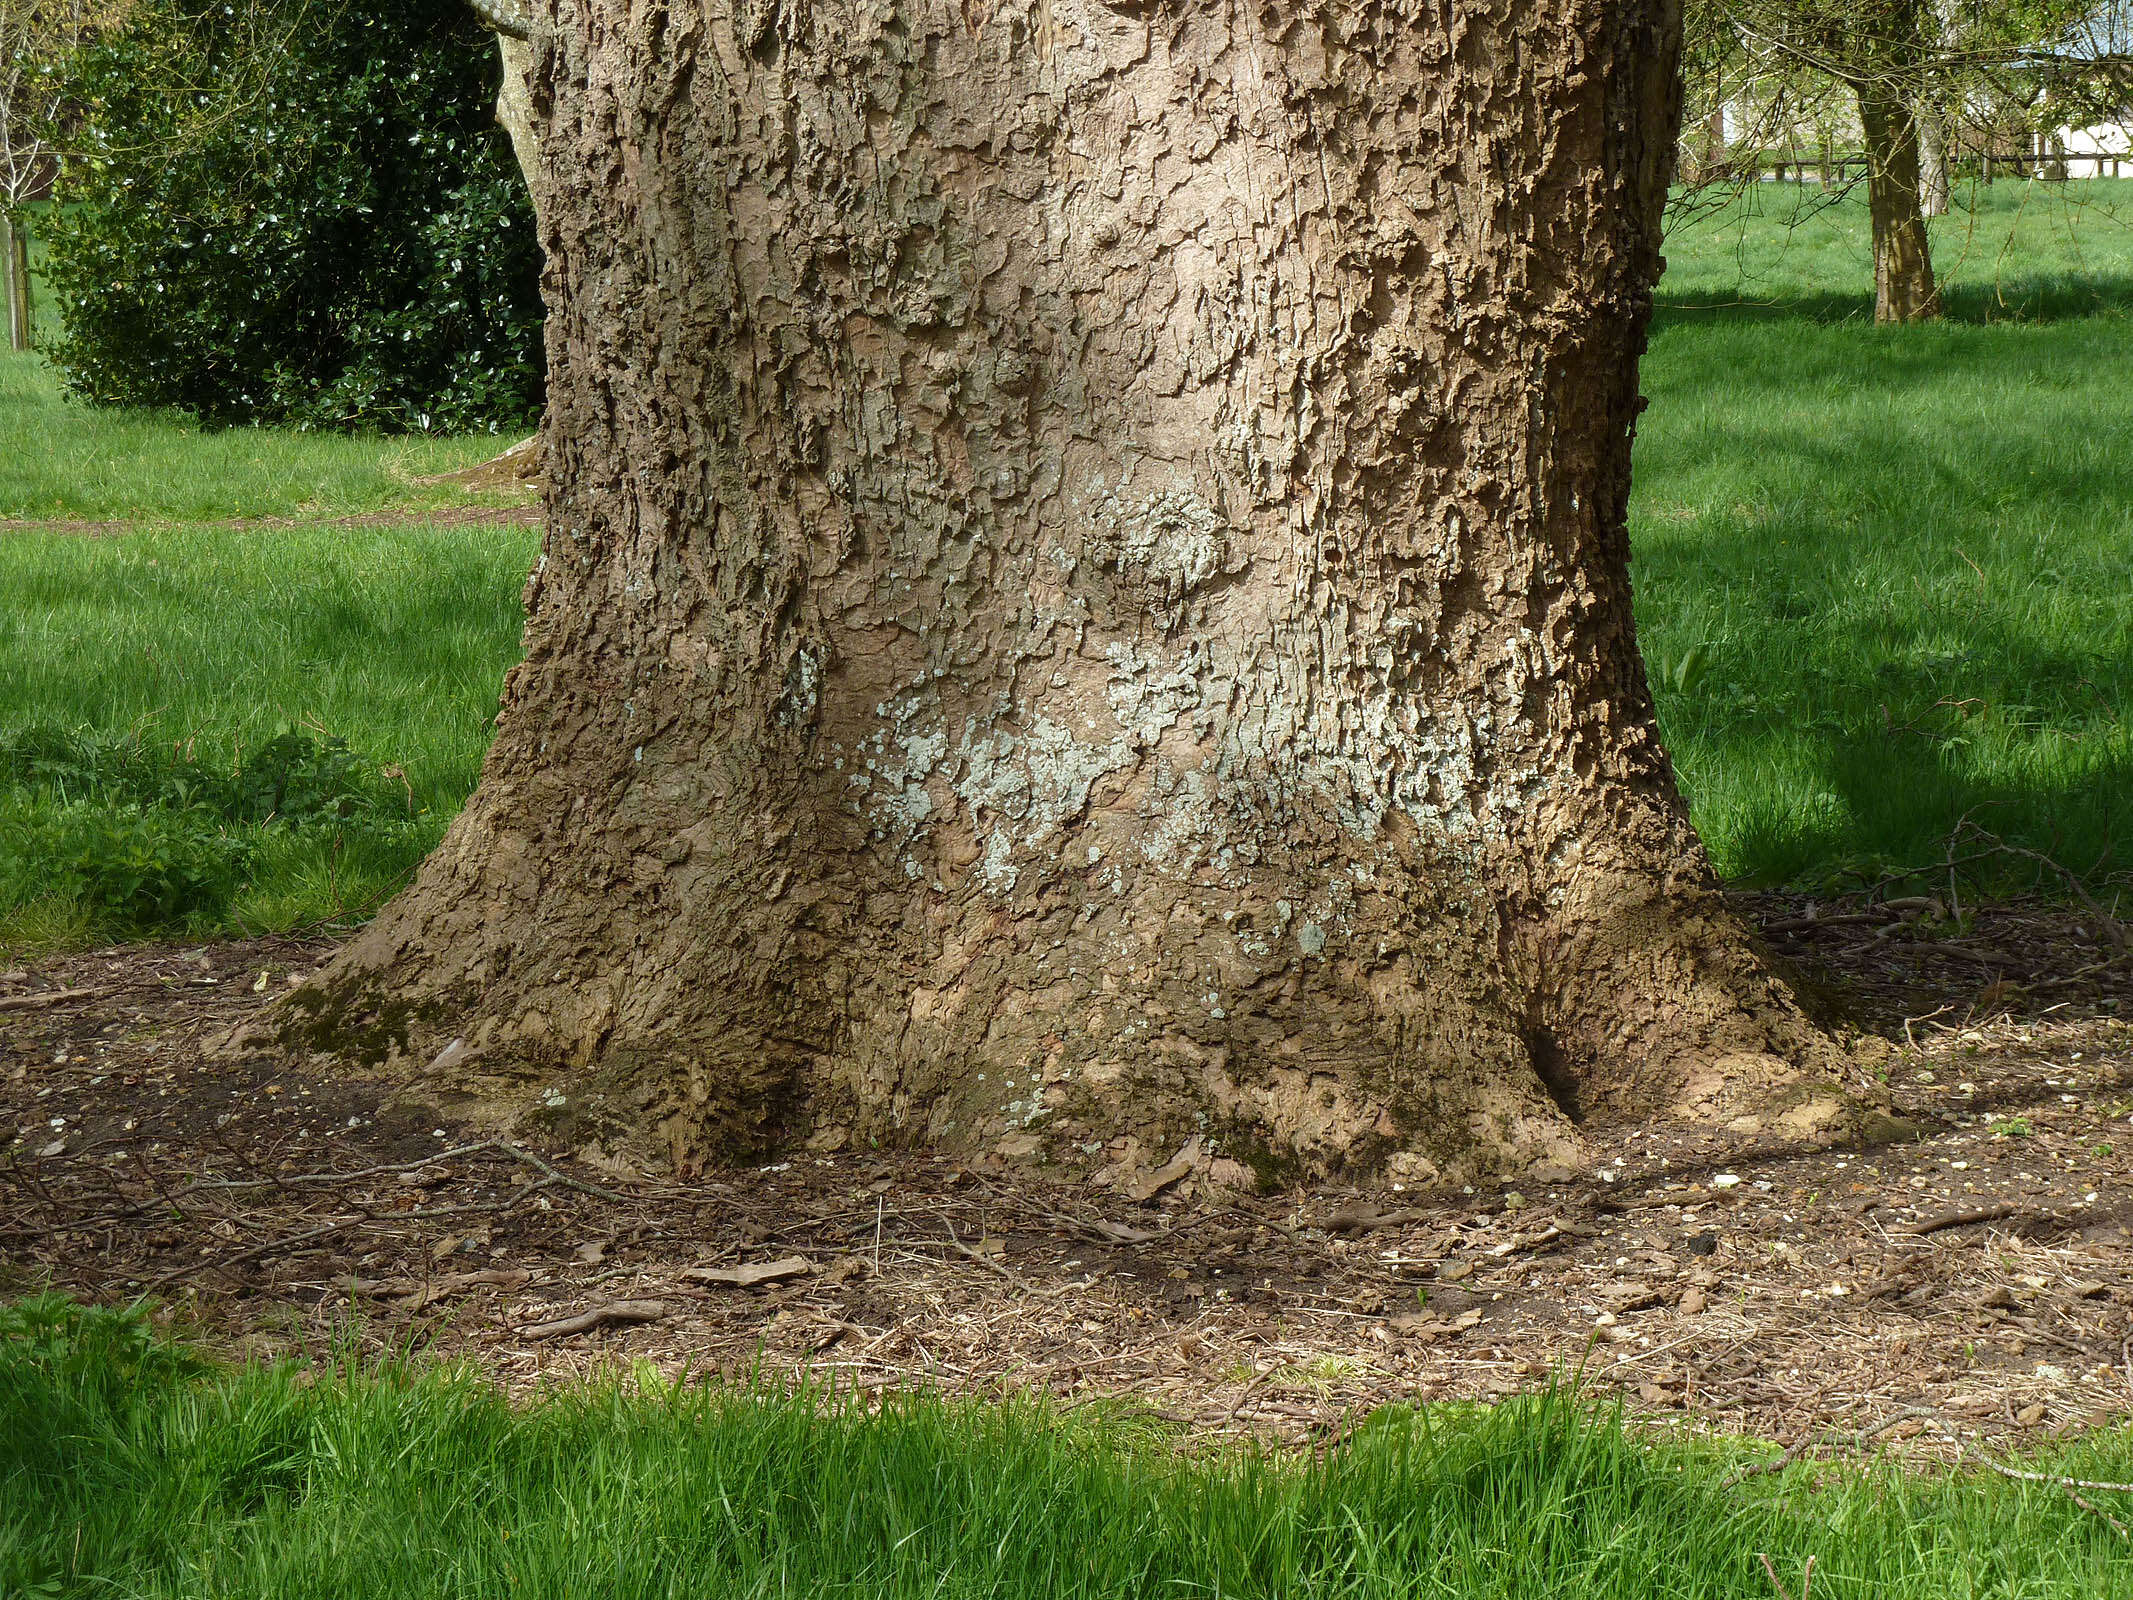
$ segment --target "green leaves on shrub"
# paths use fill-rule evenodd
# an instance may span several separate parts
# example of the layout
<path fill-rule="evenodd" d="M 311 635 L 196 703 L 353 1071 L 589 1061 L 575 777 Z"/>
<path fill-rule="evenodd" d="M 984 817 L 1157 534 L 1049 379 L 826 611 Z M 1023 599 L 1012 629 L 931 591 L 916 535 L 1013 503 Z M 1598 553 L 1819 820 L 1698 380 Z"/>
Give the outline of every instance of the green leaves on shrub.
<path fill-rule="evenodd" d="M 104 805 L 50 805 L 13 799 L 0 805 L 0 907 L 46 897 L 83 904 L 99 925 L 127 931 L 176 926 L 223 911 L 243 884 L 256 847 L 225 829 L 210 813 L 196 810 L 127 811 Z"/>
<path fill-rule="evenodd" d="M 527 428 L 542 402 L 540 266 L 530 206 L 506 137 L 491 120 L 497 67 L 492 43 L 466 6 L 403 0 L 288 8 L 267 0 L 141 0 L 124 25 L 72 61 L 73 97 L 85 112 L 61 207 L 48 224 L 47 270 L 63 307 L 65 332 L 51 350 L 75 393 L 98 403 L 177 407 L 211 423 L 278 422 L 397 431 Z"/>
<path fill-rule="evenodd" d="M 329 835 L 338 850 L 343 828 L 355 829 L 364 841 L 407 846 L 412 800 L 404 785 L 362 763 L 340 739 L 288 730 L 249 750 L 206 750 L 188 740 L 169 744 L 40 726 L 0 733 L 0 917 L 38 901 L 76 905 L 93 928 L 110 934 L 206 928 L 222 920 L 282 834 Z"/>
<path fill-rule="evenodd" d="M 188 740 L 164 745 L 134 735 L 112 736 L 41 725 L 0 732 L 0 784 L 42 791 L 61 802 L 96 801 L 123 807 L 203 810 L 219 822 L 298 825 L 347 821 L 357 815 L 405 808 L 404 791 L 365 766 L 340 738 L 287 729 L 251 750 L 213 751 Z"/>

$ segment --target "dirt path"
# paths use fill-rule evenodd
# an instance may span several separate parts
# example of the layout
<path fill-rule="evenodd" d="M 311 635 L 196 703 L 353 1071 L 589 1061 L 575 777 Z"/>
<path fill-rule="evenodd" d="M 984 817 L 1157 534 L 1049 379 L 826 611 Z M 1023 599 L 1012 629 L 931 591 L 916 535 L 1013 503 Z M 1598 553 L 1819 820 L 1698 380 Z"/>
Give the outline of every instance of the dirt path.
<path fill-rule="evenodd" d="M 2021 905 L 1986 913 L 1962 939 L 1936 940 L 1903 912 L 1826 911 L 1765 899 L 1750 906 L 1818 993 L 1882 1035 L 1898 1107 L 1928 1128 L 1923 1142 L 1871 1150 L 1799 1149 L 1748 1136 L 1725 1147 L 1624 1130 L 1595 1133 L 1598 1172 L 1469 1193 L 1224 1195 L 1181 1181 L 1145 1203 L 907 1153 L 797 1152 L 769 1166 L 690 1179 L 617 1167 L 588 1151 L 479 1149 L 444 1111 L 362 1081 L 203 1063 L 199 1039 L 258 1007 L 331 950 L 318 940 L 113 949 L 0 974 L 0 1211 L 0 1293 L 49 1284 L 105 1300 L 149 1292 L 183 1304 L 243 1349 L 319 1349 L 352 1330 L 375 1347 L 414 1341 L 476 1356 L 513 1384 L 638 1356 L 672 1367 L 812 1369 L 863 1385 L 918 1381 L 1130 1397 L 1198 1430 L 1317 1437 L 1378 1402 L 1501 1394 L 1577 1361 L 1640 1409 L 1793 1439 L 1828 1425 L 1854 1431 L 1918 1404 L 1990 1433 L 2082 1425 L 2133 1412 L 2133 970 L 2079 920 Z M 529 1327 L 624 1301 L 658 1303 L 656 1320 L 539 1338 Z M 745 1288 L 702 1274 L 783 1262 L 785 1275 Z"/>
<path fill-rule="evenodd" d="M 356 528 L 431 526 L 456 527 L 540 527 L 543 513 L 540 505 L 448 505 L 425 509 L 404 507 L 330 517 L 275 516 L 197 521 L 162 520 L 147 518 L 110 521 L 84 520 L 32 520 L 0 518 L 0 537 L 12 534 L 61 534 L 96 539 L 181 528 L 219 531 L 266 532 L 325 527 Z"/>

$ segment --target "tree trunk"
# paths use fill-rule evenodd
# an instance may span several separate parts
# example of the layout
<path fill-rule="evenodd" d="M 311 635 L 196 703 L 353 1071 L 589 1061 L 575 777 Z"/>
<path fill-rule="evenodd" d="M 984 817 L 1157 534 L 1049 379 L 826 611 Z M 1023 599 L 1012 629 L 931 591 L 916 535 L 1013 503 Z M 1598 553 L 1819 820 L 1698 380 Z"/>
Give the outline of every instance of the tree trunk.
<path fill-rule="evenodd" d="M 1928 218 L 1945 215 L 1949 208 L 1951 193 L 1948 166 L 1948 120 L 1929 107 L 1916 114 L 1920 173 L 1919 182 L 1921 215 Z"/>
<path fill-rule="evenodd" d="M 1861 83 L 1858 94 L 1866 157 L 1875 272 L 1876 323 L 1907 323 L 1938 318 L 1942 309 L 1930 255 L 1927 226 L 1921 203 L 1921 174 L 1917 123 L 1910 102 L 1873 84 Z"/>
<path fill-rule="evenodd" d="M 534 52 L 528 42 L 500 32 L 496 35 L 500 77 L 494 116 L 509 136 L 519 167 L 537 198 L 539 192 L 534 183 L 538 152 L 531 91 Z"/>
<path fill-rule="evenodd" d="M 483 784 L 421 874 L 284 1013 L 283 1041 L 396 1066 L 424 1084 L 585 1134 L 647 1128 L 680 1162 L 813 1140 L 923 1141 L 1080 1170 L 1163 1159 L 1190 1137 L 1274 1173 L 1441 1174 L 1574 1152 L 1580 1118 L 1756 1111 L 1804 1131 L 1838 1114 L 1837 1061 L 1723 907 L 1660 748 L 1632 629 L 1624 524 L 1637 382 L 1678 115 L 1672 0 L 1484 0 L 1457 8 L 1008 0 L 550 4 L 534 62 L 550 304 L 549 529 Z"/>
<path fill-rule="evenodd" d="M 27 235 L 16 216 L 8 210 L 0 209 L 0 296 L 5 302 L 4 316 L 9 349 L 19 352 L 31 348 L 33 337 Z"/>
<path fill-rule="evenodd" d="M 538 137 L 533 100 L 534 53 L 532 43 L 533 18 L 521 0 L 469 0 L 470 8 L 496 39 L 500 77 L 494 115 L 511 141 L 518 166 L 537 202 L 536 170 L 538 159 Z"/>

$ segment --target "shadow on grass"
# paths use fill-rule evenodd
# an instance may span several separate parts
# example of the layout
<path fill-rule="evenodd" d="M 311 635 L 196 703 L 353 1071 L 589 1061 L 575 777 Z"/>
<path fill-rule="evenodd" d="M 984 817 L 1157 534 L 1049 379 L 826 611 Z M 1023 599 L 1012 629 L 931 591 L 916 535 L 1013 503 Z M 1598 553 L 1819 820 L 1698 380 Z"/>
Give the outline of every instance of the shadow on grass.
<path fill-rule="evenodd" d="M 1654 403 L 1639 436 L 1634 526 L 1639 625 L 1667 736 L 1720 869 L 1739 882 L 1774 885 L 1935 864 L 1946 836 L 1964 819 L 2084 873 L 2118 874 L 2133 866 L 2133 582 L 2133 423 L 2122 397 L 2133 376 L 2133 319 L 2114 315 L 1989 327 L 1955 321 L 1903 330 L 1814 320 L 1816 310 L 1856 303 L 1836 295 L 1772 308 L 1662 314 L 1646 372 Z M 1996 887 L 2028 888 L 2034 869 L 2008 863 Z M 2133 310 L 2132 276 L 2111 280 L 2109 292 Z"/>
<path fill-rule="evenodd" d="M 2098 316 L 2133 316 L 2133 275 L 2022 274 L 1986 282 L 1965 282 L 1943 286 L 1943 324 L 1980 326 L 2007 323 L 2036 324 L 2062 322 Z M 1766 297 L 1758 294 L 1752 282 L 1742 284 L 1730 298 L 1687 286 L 1669 289 L 1663 281 L 1655 301 L 1661 325 L 1672 319 L 1804 320 L 1820 324 L 1873 321 L 1874 300 L 1871 292 L 1776 293 Z"/>
<path fill-rule="evenodd" d="M 2075 777 L 2012 782 L 1983 780 L 1923 741 L 1911 745 L 1901 736 L 1849 734 L 1819 741 L 1813 776 L 1816 805 L 1744 805 L 1712 846 L 1735 867 L 1736 880 L 1748 887 L 1853 880 L 1870 882 L 1897 875 L 1937 884 L 1950 858 L 1957 862 L 1970 889 L 2000 894 L 2033 890 L 2062 895 L 2065 881 L 2042 864 L 2013 854 L 1987 854 L 1953 841 L 1965 822 L 2007 845 L 2040 853 L 2097 885 L 2132 868 L 2123 798 L 2133 792 L 2133 751 L 2107 753 Z"/>

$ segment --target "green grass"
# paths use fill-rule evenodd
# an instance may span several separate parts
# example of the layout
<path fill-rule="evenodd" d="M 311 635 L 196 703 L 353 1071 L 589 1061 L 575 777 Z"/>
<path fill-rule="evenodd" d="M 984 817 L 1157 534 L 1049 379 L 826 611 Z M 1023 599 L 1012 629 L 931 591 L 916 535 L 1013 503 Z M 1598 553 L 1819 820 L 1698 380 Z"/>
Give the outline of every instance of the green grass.
<path fill-rule="evenodd" d="M 58 376 L 40 357 L 0 350 L 0 519 L 75 520 L 204 520 L 249 517 L 352 514 L 400 505 L 465 503 L 465 492 L 453 487 L 420 487 L 413 480 L 472 466 L 495 455 L 504 441 L 489 436 L 380 438 L 275 428 L 201 429 L 180 414 L 133 410 L 102 410 L 62 400 Z M 43 255 L 39 224 L 46 205 L 26 208 L 32 260 L 33 327 L 39 341 L 58 333 L 56 301 L 37 275 Z"/>
<path fill-rule="evenodd" d="M 62 534 L 0 534 L 0 581 L 10 598 L 0 620 L 0 778 L 13 777 L 17 804 L 0 807 L 0 939 L 26 944 L 74 943 L 133 930 L 282 929 L 372 906 L 415 867 L 471 790 L 492 732 L 499 682 L 519 649 L 519 589 L 537 541 L 529 528 L 311 527 L 279 529 L 167 528 L 102 540 Z M 75 817 L 145 816 L 170 850 L 198 834 L 232 837 L 248 855 L 240 883 L 192 899 L 176 915 L 54 882 L 47 823 L 58 808 Z M 346 741 L 362 768 L 342 785 L 362 803 L 349 815 L 279 812 L 270 820 L 203 788 L 203 779 L 241 772 L 278 733 Z M 41 771 L 6 758 L 27 729 L 90 745 Z M 137 804 L 165 794 L 172 779 L 189 782 L 190 804 Z"/>
<path fill-rule="evenodd" d="M 20 1307 L 0 1345 L 0 1592 L 19 1596 L 414 1597 L 1022 1597 L 1545 1600 L 1770 1600 L 1762 1553 L 1794 1589 L 1811 1556 L 1819 1600 L 2089 1600 L 2133 1591 L 2133 1547 L 2058 1491 L 1981 1474 L 1813 1467 L 1722 1485 L 1743 1445 L 1660 1439 L 1558 1387 L 1498 1405 L 1379 1412 L 1337 1448 L 1313 1455 L 1176 1448 L 1175 1431 L 1151 1418 L 893 1395 L 867 1406 L 824 1391 L 666 1384 L 649 1375 L 557 1388 L 515 1407 L 476 1374 L 413 1364 L 215 1370 L 144 1337 L 138 1322 L 43 1301 Z M 2133 1467 L 2133 1437 L 2112 1432 L 2054 1449 L 2054 1469 L 2123 1479 Z"/>
<path fill-rule="evenodd" d="M 1857 200 L 1796 215 L 1804 196 L 1792 186 L 1762 186 L 1729 212 L 1676 226 L 1645 381 L 1652 403 L 1640 427 L 1631 528 L 1641 636 L 1658 691 L 1663 731 L 1719 870 L 1737 881 L 1806 882 L 1930 863 L 1963 817 L 2084 870 L 2125 871 L 2133 854 L 2133 406 L 2133 182 L 1999 186 L 1970 195 L 1978 209 L 1935 225 L 1952 316 L 1932 328 L 1874 329 L 1863 208 Z"/>
<path fill-rule="evenodd" d="M 278 428 L 201 429 L 179 415 L 139 410 L 101 410 L 63 399 L 53 370 L 33 354 L 0 353 L 0 519 L 196 521 L 246 517 L 326 516 L 366 512 L 389 506 L 464 503 L 468 496 L 455 486 L 418 486 L 414 479 L 474 465 L 496 454 L 504 442 L 489 436 L 376 438 Z"/>
<path fill-rule="evenodd" d="M 275 931 L 365 913 L 406 879 L 472 790 L 492 730 L 498 684 L 519 650 L 519 589 L 538 541 L 531 529 L 328 525 L 336 517 L 467 503 L 463 490 L 412 481 L 489 458 L 494 437 L 385 439 L 266 428 L 202 430 L 176 414 L 91 408 L 68 399 L 41 357 L 0 352 L 0 518 L 123 523 L 121 536 L 0 529 L 0 912 L 0 947 L 67 946 L 131 934 Z M 213 526 L 251 518 L 295 518 L 295 525 Z M 50 329 L 51 298 L 38 298 L 41 328 Z"/>
<path fill-rule="evenodd" d="M 1935 226 L 1952 317 L 1935 328 L 1874 329 L 1863 208 L 1776 184 L 1674 227 L 1650 357 L 1631 520 L 1639 621 L 1666 737 L 1719 870 L 1739 882 L 1823 884 L 1933 863 L 1962 819 L 2104 877 L 2133 867 L 2133 406 L 2133 183 L 1998 184 Z M 35 358 L 0 358 L 0 515 L 120 518 L 170 525 L 117 538 L 0 532 L 0 735 L 31 728 L 83 738 L 123 766 L 151 749 L 169 770 L 150 789 L 16 780 L 0 812 L 0 945 L 67 943 L 160 927 L 206 932 L 292 927 L 370 904 L 411 867 L 475 782 L 500 680 L 518 648 L 517 591 L 535 544 L 527 530 L 204 526 L 224 518 L 426 503 L 407 479 L 487 455 L 490 439 L 390 441 L 251 429 L 203 435 L 168 417 L 97 412 L 66 402 Z M 230 770 L 280 730 L 344 739 L 369 776 L 355 816 L 266 822 L 136 799 L 194 785 L 186 762 Z M 107 852 L 123 863 L 116 882 L 52 872 L 42 852 L 63 847 L 79 860 Z M 206 835 L 232 840 L 233 881 Z M 2023 869 L 2006 861 L 1994 886 L 2018 886 Z M 173 869 L 138 883 L 133 860 Z"/>

